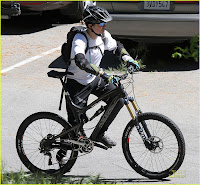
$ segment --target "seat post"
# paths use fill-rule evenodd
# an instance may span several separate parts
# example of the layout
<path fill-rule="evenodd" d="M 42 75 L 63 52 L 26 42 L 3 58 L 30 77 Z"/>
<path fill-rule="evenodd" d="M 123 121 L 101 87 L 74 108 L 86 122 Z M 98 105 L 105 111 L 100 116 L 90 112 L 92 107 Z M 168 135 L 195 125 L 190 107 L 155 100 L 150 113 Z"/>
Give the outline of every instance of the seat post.
<path fill-rule="evenodd" d="M 63 87 L 62 88 L 60 100 L 59 109 L 60 111 L 61 109 L 63 98 L 64 92 L 66 89 L 64 88 L 66 88 L 65 84 L 67 79 L 65 75 L 64 80 L 64 82 L 61 76 L 60 80 L 61 82 Z"/>

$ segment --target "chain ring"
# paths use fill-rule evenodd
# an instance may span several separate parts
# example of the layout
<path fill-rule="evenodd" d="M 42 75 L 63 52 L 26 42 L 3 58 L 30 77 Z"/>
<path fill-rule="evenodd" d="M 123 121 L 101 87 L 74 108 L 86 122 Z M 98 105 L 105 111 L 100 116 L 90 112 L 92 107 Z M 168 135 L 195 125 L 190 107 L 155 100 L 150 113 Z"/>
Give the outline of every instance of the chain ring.
<path fill-rule="evenodd" d="M 92 142 L 89 138 L 85 137 L 81 137 L 77 140 L 80 142 L 84 143 L 84 146 L 79 146 L 79 151 L 83 153 L 87 153 L 85 154 L 92 152 L 94 147 L 94 145 L 93 140 Z"/>

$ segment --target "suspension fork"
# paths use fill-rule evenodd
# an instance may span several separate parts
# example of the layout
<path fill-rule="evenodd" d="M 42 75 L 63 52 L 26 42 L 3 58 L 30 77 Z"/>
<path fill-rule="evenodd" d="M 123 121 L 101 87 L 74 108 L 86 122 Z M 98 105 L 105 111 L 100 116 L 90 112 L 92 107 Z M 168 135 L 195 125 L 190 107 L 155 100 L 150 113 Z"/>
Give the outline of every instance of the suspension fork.
<path fill-rule="evenodd" d="M 124 104 L 125 104 L 133 120 L 136 120 L 137 114 L 138 116 L 141 112 L 140 108 L 138 107 L 135 101 L 132 97 L 128 97 L 128 98 L 124 100 Z M 130 101 L 132 105 L 136 114 L 134 114 L 129 103 Z"/>
<path fill-rule="evenodd" d="M 138 117 L 138 115 L 142 113 L 140 109 L 135 101 L 132 97 L 128 97 L 128 99 L 125 99 L 124 103 L 126 106 L 132 118 L 132 120 L 135 120 L 136 122 L 136 127 L 138 131 L 144 142 L 146 142 L 147 139 L 143 131 L 143 130 L 139 124 Z M 148 138 L 152 137 L 151 136 L 150 132 L 149 131 L 145 122 L 146 121 L 142 121 L 141 123 Z M 133 113 L 135 112 L 133 112 L 129 103 L 130 101 L 132 105 L 136 114 Z"/>

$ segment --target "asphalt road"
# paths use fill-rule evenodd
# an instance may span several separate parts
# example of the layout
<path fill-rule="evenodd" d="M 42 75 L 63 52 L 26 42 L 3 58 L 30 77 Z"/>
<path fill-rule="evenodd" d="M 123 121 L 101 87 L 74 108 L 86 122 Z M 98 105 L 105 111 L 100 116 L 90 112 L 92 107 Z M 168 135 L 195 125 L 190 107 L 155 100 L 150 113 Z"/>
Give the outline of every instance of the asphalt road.
<path fill-rule="evenodd" d="M 110 181 L 114 180 L 118 183 L 139 183 L 144 184 L 151 183 L 182 184 L 199 184 L 199 85 L 199 69 L 194 70 L 159 72 L 139 72 L 134 75 L 134 83 L 136 99 L 143 112 L 157 112 L 165 115 L 172 119 L 180 128 L 184 136 L 186 143 L 186 155 L 183 163 L 177 174 L 173 177 L 169 178 L 165 181 L 160 181 L 150 180 L 139 175 L 128 165 L 123 155 L 121 145 L 121 139 L 124 128 L 131 118 L 125 108 L 122 109 L 113 123 L 108 130 L 107 135 L 117 142 L 117 146 L 106 151 L 95 147 L 93 152 L 79 158 L 70 173 L 64 175 L 78 176 L 99 175 L 105 180 Z M 48 65 L 61 54 L 58 48 L 64 41 L 67 33 L 72 25 L 71 24 L 52 27 L 53 26 L 42 26 L 35 23 L 27 28 L 8 25 L 8 27 L 3 30 L 1 38 L 1 70 L 7 70 L 9 71 L 1 73 L 1 157 L 3 168 L 9 171 L 19 171 L 21 168 L 26 170 L 19 159 L 15 147 L 15 138 L 17 130 L 22 121 L 28 116 L 33 113 L 41 111 L 47 111 L 56 113 L 66 118 L 66 114 L 63 107 L 62 111 L 58 111 L 58 109 L 61 87 L 59 80 L 53 79 L 47 77 Z M 95 125 L 95 121 L 85 126 L 88 128 Z"/>

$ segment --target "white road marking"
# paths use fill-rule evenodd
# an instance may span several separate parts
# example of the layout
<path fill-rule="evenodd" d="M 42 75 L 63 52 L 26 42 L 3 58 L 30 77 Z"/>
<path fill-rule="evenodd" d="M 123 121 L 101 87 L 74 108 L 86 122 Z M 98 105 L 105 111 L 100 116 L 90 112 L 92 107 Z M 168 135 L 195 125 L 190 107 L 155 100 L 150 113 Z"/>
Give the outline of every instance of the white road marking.
<path fill-rule="evenodd" d="M 35 56 L 20 62 L 16 64 L 5 69 L 1 70 L 1 73 L 4 73 L 12 70 L 18 67 L 22 66 L 26 64 L 34 61 L 47 55 L 61 49 L 61 46 L 60 46 L 56 48 L 54 48 L 52 49 L 40 54 L 40 55 Z"/>

